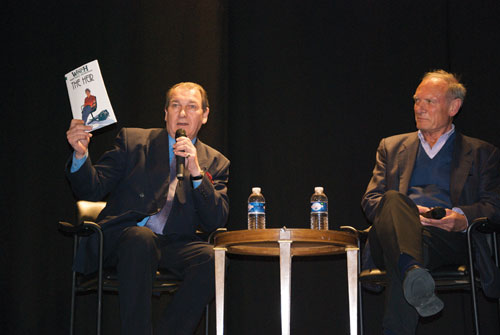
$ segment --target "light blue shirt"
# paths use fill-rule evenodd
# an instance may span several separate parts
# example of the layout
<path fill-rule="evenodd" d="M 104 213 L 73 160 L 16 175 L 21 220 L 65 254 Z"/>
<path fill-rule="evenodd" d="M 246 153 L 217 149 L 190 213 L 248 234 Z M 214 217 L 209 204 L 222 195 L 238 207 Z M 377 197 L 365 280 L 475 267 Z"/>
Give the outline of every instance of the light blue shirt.
<path fill-rule="evenodd" d="M 74 151 L 73 155 L 72 164 L 70 170 L 71 173 L 73 173 L 79 170 L 86 160 L 88 156 L 88 150 L 81 159 L 77 159 L 75 155 L 77 154 Z"/>
<path fill-rule="evenodd" d="M 418 132 L 418 136 L 421 142 L 422 146 L 424 150 L 431 159 L 433 159 L 439 152 L 443 147 L 447 141 L 450 136 L 455 132 L 455 127 L 453 123 L 452 126 L 450 130 L 439 137 L 439 138 L 432 148 L 431 149 L 430 145 L 425 139 L 423 135 L 419 129 Z"/>
<path fill-rule="evenodd" d="M 73 173 L 79 170 L 84 163 L 88 157 L 88 150 L 80 160 L 75 157 L 75 153 L 73 153 L 72 163 L 71 165 L 70 172 Z M 169 163 L 171 163 L 174 156 L 173 146 L 176 142 L 175 139 L 168 135 L 169 141 Z M 144 226 L 147 221 L 149 217 L 150 216 L 146 217 L 141 221 L 136 224 L 139 226 Z M 202 181 L 200 180 L 193 180 L 192 182 L 195 189 L 200 185 Z M 196 136 L 192 141 L 193 144 L 195 144 L 197 139 Z"/>

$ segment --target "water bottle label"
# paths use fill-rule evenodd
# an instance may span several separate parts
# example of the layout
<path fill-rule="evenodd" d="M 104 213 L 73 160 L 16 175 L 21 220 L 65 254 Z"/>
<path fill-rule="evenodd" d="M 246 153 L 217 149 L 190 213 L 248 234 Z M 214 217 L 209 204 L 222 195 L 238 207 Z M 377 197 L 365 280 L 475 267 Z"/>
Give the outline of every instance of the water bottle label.
<path fill-rule="evenodd" d="M 265 204 L 260 202 L 252 202 L 248 203 L 248 213 L 265 213 Z"/>
<path fill-rule="evenodd" d="M 311 202 L 311 212 L 316 213 L 322 213 L 322 212 L 326 213 L 328 210 L 328 203 L 326 202 Z"/>

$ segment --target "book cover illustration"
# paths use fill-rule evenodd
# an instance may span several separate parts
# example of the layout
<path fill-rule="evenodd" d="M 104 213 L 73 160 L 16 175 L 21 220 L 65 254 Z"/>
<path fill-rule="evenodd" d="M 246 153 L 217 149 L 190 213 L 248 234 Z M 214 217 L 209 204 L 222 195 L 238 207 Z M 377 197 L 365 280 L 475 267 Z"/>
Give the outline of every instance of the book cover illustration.
<path fill-rule="evenodd" d="M 74 119 L 83 119 L 86 125 L 92 126 L 92 131 L 117 122 L 117 120 L 114 113 L 108 96 L 97 60 L 94 60 L 71 71 L 65 75 L 66 84 L 73 116 Z"/>

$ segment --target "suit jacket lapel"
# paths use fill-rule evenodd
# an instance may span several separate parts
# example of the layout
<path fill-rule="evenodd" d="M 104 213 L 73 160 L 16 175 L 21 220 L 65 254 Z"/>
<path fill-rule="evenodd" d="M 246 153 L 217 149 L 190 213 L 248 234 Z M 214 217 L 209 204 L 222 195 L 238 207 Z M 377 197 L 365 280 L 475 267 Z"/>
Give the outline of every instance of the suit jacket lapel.
<path fill-rule="evenodd" d="M 468 143 L 463 140 L 463 136 L 457 132 L 454 145 L 451 169 L 450 182 L 450 193 L 452 205 L 454 206 L 458 204 L 461 194 L 469 173 L 471 169 L 473 161 L 472 153 L 472 149 Z"/>
<path fill-rule="evenodd" d="M 198 138 L 195 144 L 195 145 L 195 146 L 197 150 L 198 160 L 200 167 L 203 172 L 206 172 L 208 168 L 208 158 L 206 154 L 205 145 L 206 144 L 202 143 Z"/>
<path fill-rule="evenodd" d="M 412 134 L 404 141 L 400 150 L 398 153 L 398 157 L 399 183 L 399 192 L 403 194 L 407 194 L 410 180 L 412 175 L 418 149 L 420 143 L 416 132 Z"/>
<path fill-rule="evenodd" d="M 155 190 L 154 197 L 155 201 L 161 199 L 160 203 L 158 203 L 159 208 L 163 206 L 168 190 L 170 172 L 168 132 L 162 128 L 156 136 L 152 136 L 147 146 L 146 159 L 146 171 L 149 184 L 150 190 Z M 159 188 L 158 185 L 162 185 Z"/>

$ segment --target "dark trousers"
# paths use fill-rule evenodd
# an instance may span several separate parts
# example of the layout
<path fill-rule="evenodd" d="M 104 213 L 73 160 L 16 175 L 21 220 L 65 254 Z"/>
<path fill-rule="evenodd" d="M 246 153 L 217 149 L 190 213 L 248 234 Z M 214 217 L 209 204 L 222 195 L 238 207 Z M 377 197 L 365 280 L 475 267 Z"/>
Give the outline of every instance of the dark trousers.
<path fill-rule="evenodd" d="M 387 191 L 383 197 L 378 207 L 376 216 L 369 234 L 370 251 L 377 267 L 387 270 L 388 285 L 386 289 L 386 300 L 383 324 L 384 329 L 389 329 L 399 335 L 414 334 L 418 323 L 418 315 L 415 309 L 407 303 L 404 297 L 402 286 L 403 279 L 398 268 L 399 257 L 404 252 L 426 267 L 431 270 L 447 264 L 465 264 L 467 257 L 465 233 L 450 232 L 434 227 L 426 227 L 421 225 L 417 207 L 407 196 L 395 191 Z"/>
<path fill-rule="evenodd" d="M 165 268 L 179 275 L 182 283 L 158 321 L 153 334 L 170 335 L 190 335 L 194 333 L 203 313 L 205 305 L 213 299 L 215 286 L 214 275 L 213 246 L 205 242 L 197 241 L 169 241 L 167 237 L 153 233 L 149 228 L 136 226 L 125 228 L 120 237 L 116 248 L 106 262 L 106 266 L 116 266 L 118 272 L 121 327 L 121 335 L 151 335 L 153 331 L 151 316 L 151 303 L 153 279 L 158 268 Z"/>
<path fill-rule="evenodd" d="M 95 107 L 94 110 L 91 106 L 87 105 L 83 107 L 82 114 L 82 120 L 83 120 L 85 124 L 87 124 L 87 120 L 91 112 L 95 111 Z"/>

